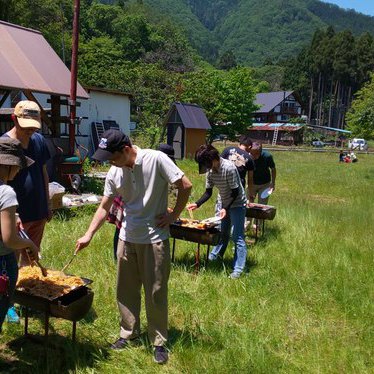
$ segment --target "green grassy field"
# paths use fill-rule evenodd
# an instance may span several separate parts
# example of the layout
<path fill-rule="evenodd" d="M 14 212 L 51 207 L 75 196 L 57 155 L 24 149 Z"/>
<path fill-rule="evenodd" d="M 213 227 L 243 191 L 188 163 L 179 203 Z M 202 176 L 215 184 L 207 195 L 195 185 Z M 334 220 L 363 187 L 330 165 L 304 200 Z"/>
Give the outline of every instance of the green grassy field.
<path fill-rule="evenodd" d="M 119 323 L 115 299 L 115 268 L 112 251 L 113 226 L 106 224 L 97 234 L 90 247 L 84 250 L 71 266 L 70 273 L 94 279 L 92 287 L 95 293 L 93 309 L 86 318 L 78 323 L 77 342 L 75 346 L 70 342 L 71 323 L 61 320 L 51 319 L 50 347 L 46 349 L 23 338 L 23 324 L 14 326 L 5 324 L 0 346 L 0 360 L 8 364 L 6 371 L 34 373 L 259 373 L 374 373 L 374 286 L 373 224 L 374 220 L 374 156 L 361 154 L 357 164 L 338 164 L 338 154 L 274 152 L 278 173 L 276 190 L 269 203 L 277 207 L 276 219 L 267 224 L 265 236 L 248 249 L 248 271 L 240 280 L 230 280 L 227 276 L 231 270 L 232 252 L 228 249 L 224 262 L 205 267 L 196 275 L 193 270 L 195 244 L 177 241 L 176 261 L 172 269 L 170 283 L 170 362 L 162 368 L 153 363 L 151 351 L 144 334 L 143 343 L 121 352 L 110 352 L 107 345 L 118 337 Z M 48 225 L 42 247 L 44 265 L 59 270 L 73 252 L 75 241 L 86 229 L 93 213 L 92 209 L 75 209 L 75 215 L 56 215 Z M 196 173 L 196 165 L 191 160 L 178 163 L 194 183 L 193 200 L 198 199 L 204 188 L 204 178 Z M 43 333 L 43 325 L 39 315 L 35 315 L 30 324 L 30 333 Z M 196 213 L 198 218 L 213 215 L 213 198 Z M 144 309 L 142 315 L 142 327 L 145 332 L 146 323 Z"/>

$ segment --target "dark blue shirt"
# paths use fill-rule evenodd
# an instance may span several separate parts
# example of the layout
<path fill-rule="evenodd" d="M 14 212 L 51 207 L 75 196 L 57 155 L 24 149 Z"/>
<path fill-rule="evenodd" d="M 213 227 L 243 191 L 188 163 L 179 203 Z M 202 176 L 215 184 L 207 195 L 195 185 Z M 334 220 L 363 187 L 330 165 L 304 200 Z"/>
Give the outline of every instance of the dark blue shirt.
<path fill-rule="evenodd" d="M 242 183 L 243 187 L 246 188 L 246 176 L 248 171 L 254 171 L 254 162 L 250 154 L 244 150 L 238 147 L 232 146 L 234 147 L 228 147 L 224 149 L 221 155 L 222 158 L 227 159 L 233 162 L 237 169 Z"/>
<path fill-rule="evenodd" d="M 271 174 L 270 169 L 274 169 L 275 168 L 275 164 L 272 155 L 267 151 L 262 150 L 260 157 L 256 160 L 254 162 L 255 166 L 254 177 L 254 184 L 257 185 L 267 184 L 267 183 L 271 182 Z"/>
<path fill-rule="evenodd" d="M 48 216 L 48 201 L 49 197 L 46 192 L 43 168 L 50 156 L 44 137 L 38 133 L 34 133 L 31 138 L 27 149 L 24 149 L 24 154 L 35 161 L 31 166 L 23 169 L 17 174 L 13 181 L 9 181 L 8 185 L 12 186 L 16 193 L 19 205 L 18 210 L 22 222 L 29 222 L 47 218 Z M 9 137 L 6 133 L 3 136 Z"/>

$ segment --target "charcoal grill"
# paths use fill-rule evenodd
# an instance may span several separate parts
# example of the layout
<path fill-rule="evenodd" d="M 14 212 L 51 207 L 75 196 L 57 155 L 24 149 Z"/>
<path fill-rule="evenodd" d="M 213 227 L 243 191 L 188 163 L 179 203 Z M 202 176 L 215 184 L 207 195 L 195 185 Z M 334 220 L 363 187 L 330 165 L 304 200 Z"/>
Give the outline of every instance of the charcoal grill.
<path fill-rule="evenodd" d="M 198 271 L 200 267 L 200 255 L 201 245 L 207 245 L 206 258 L 206 262 L 207 264 L 210 247 L 212 245 L 217 245 L 219 242 L 221 236 L 221 232 L 216 228 L 213 225 L 204 229 L 200 229 L 182 226 L 182 224 L 177 221 L 170 225 L 170 234 L 173 239 L 172 250 L 172 261 L 174 262 L 175 251 L 175 247 L 176 239 L 183 240 L 199 244 L 198 245 L 196 250 L 195 259 L 195 270 Z"/>
<path fill-rule="evenodd" d="M 262 221 L 262 235 L 264 234 L 265 228 L 265 220 L 273 220 L 276 214 L 276 208 L 273 206 L 261 204 L 251 203 L 250 202 L 247 206 L 246 211 L 246 217 L 249 218 L 254 218 L 256 221 L 256 227 L 255 236 L 257 240 L 258 234 L 258 221 Z"/>
<path fill-rule="evenodd" d="M 24 332 L 25 336 L 29 336 L 28 331 L 28 326 L 29 310 L 31 309 L 44 313 L 44 337 L 47 338 L 49 331 L 49 318 L 53 317 L 65 319 L 73 322 L 72 336 L 72 340 L 76 341 L 76 323 L 86 315 L 90 309 L 93 301 L 94 293 L 90 288 L 86 287 L 93 282 L 92 280 L 85 278 L 81 278 L 84 283 L 84 285 L 75 288 L 63 295 L 58 297 L 50 298 L 33 295 L 22 289 L 16 289 L 13 298 L 14 302 L 24 307 L 25 307 L 25 325 Z"/>

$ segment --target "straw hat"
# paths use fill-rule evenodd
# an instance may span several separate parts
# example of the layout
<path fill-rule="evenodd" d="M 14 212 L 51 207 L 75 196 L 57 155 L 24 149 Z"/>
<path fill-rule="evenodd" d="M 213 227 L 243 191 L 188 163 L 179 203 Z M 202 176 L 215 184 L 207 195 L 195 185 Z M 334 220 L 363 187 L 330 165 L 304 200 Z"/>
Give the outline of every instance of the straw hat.
<path fill-rule="evenodd" d="M 24 153 L 20 141 L 10 138 L 4 137 L 0 137 L 0 165 L 8 165 L 12 166 L 13 165 L 18 166 L 22 169 L 31 165 L 34 163 L 34 160 L 24 155 Z"/>

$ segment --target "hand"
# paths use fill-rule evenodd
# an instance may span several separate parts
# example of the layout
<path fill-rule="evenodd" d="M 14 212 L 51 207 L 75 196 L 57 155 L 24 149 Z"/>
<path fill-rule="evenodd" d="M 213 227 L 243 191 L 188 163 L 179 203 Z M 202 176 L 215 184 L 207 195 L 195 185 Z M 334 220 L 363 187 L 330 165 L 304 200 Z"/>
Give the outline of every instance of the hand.
<path fill-rule="evenodd" d="M 29 241 L 29 245 L 26 250 L 27 255 L 30 261 L 31 264 L 33 261 L 37 261 L 39 258 L 39 249 L 30 239 Z"/>
<path fill-rule="evenodd" d="M 25 229 L 24 228 L 24 227 L 22 222 L 18 214 L 15 216 L 17 217 L 16 220 L 16 227 L 18 232 Z"/>
<path fill-rule="evenodd" d="M 156 226 L 159 227 L 164 228 L 168 227 L 171 223 L 175 222 L 176 218 L 173 213 L 174 212 L 167 212 L 167 213 L 156 216 Z"/>
<path fill-rule="evenodd" d="M 187 204 L 186 207 L 187 210 L 194 210 L 198 208 L 197 204 L 195 203 L 189 203 L 191 204 Z"/>
<path fill-rule="evenodd" d="M 226 209 L 221 209 L 219 212 L 219 216 L 222 220 L 223 219 L 225 218 L 227 214 Z"/>
<path fill-rule="evenodd" d="M 91 240 L 92 240 L 92 236 L 91 235 L 86 233 L 85 235 L 77 240 L 75 248 L 75 252 L 74 253 L 76 254 L 81 250 L 89 245 Z"/>
<path fill-rule="evenodd" d="M 269 187 L 272 188 L 273 191 L 272 192 L 276 191 L 275 190 L 275 184 L 273 183 L 271 183 Z"/>

